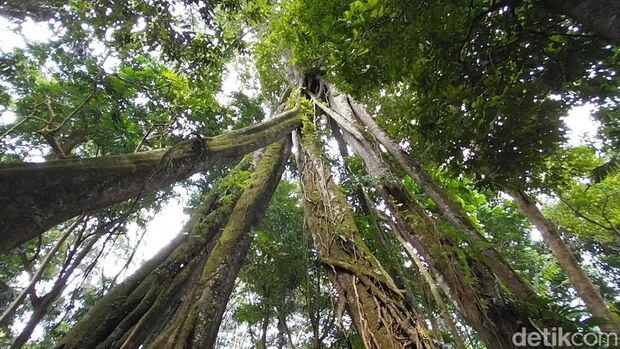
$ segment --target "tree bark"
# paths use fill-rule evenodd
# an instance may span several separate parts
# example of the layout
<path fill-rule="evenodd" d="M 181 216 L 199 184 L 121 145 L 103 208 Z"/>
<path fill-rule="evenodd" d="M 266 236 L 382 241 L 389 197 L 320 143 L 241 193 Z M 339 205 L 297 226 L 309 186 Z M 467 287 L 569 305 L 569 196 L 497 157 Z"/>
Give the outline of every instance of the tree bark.
<path fill-rule="evenodd" d="M 264 316 L 263 321 L 261 325 L 261 334 L 257 349 L 267 349 L 267 333 L 270 320 L 270 316 L 269 311 L 268 309 L 266 313 Z"/>
<path fill-rule="evenodd" d="M 541 0 L 542 4 L 548 8 L 560 14 L 565 15 L 582 24 L 584 28 L 594 33 L 615 43 L 620 43 L 620 2 L 616 0 Z"/>
<path fill-rule="evenodd" d="M 455 226 L 466 233 L 485 257 L 485 262 L 508 289 L 520 299 L 526 300 L 531 299 L 537 299 L 536 295 L 526 282 L 521 279 L 506 261 L 488 242 L 473 224 L 461 206 L 451 198 L 449 194 L 421 165 L 414 157 L 408 154 L 397 145 L 374 121 L 365 111 L 362 106 L 347 98 L 348 104 L 369 133 L 391 154 L 399 165 L 437 206 L 444 217 Z M 346 123 L 341 125 L 345 131 L 357 138 L 360 131 L 354 127 L 350 132 L 351 123 Z"/>
<path fill-rule="evenodd" d="M 455 346 L 459 349 L 464 349 L 466 348 L 463 340 L 459 333 L 443 299 L 437 288 L 436 282 L 420 259 L 415 253 L 412 246 L 407 243 L 398 233 L 397 235 L 399 240 L 404 247 L 411 260 L 412 260 L 428 285 L 432 296 L 440 311 L 441 315 L 453 338 Z M 440 335 L 440 332 L 436 333 Z"/>
<path fill-rule="evenodd" d="M 543 214 L 538 208 L 534 200 L 521 190 L 517 190 L 505 189 L 509 195 L 513 197 L 520 211 L 540 232 L 546 244 L 554 255 L 560 266 L 568 276 L 572 284 L 579 295 L 592 315 L 602 321 L 601 327 L 606 331 L 620 334 L 620 319 L 610 311 L 597 288 L 579 264 L 579 263 L 562 239 L 560 231 L 554 223 L 545 218 Z"/>
<path fill-rule="evenodd" d="M 166 329 L 149 347 L 156 348 L 210 348 L 214 346 L 221 321 L 238 273 L 248 252 L 252 238 L 251 230 L 258 222 L 265 211 L 282 175 L 286 161 L 290 154 L 290 142 L 280 142 L 267 148 L 260 161 L 251 184 L 243 193 L 236 205 L 223 232 L 216 242 L 208 259 L 193 293 L 187 296 L 184 303 Z"/>
<path fill-rule="evenodd" d="M 523 327 L 535 330 L 529 323 L 528 316 L 516 307 L 509 295 L 503 293 L 497 283 L 490 268 L 476 259 L 472 254 L 439 230 L 436 224 L 401 184 L 393 178 L 387 165 L 381 158 L 379 148 L 375 141 L 357 122 L 354 111 L 346 96 L 341 95 L 330 98 L 330 103 L 336 110 L 340 118 L 346 120 L 347 127 L 355 128 L 357 137 L 344 130 L 344 139 L 362 159 L 369 175 L 374 178 L 377 191 L 384 199 L 388 207 L 395 215 L 398 225 L 388 218 L 399 239 L 412 258 L 417 259 L 407 242 L 419 249 L 429 264 L 443 280 L 447 286 L 446 293 L 455 304 L 465 319 L 480 335 L 490 348 L 514 348 L 511 337 Z M 431 286 L 431 292 L 435 284 L 429 273 L 425 277 Z M 457 334 L 456 340 L 460 339 L 454 326 L 450 329 Z M 530 299 L 521 299 L 516 295 L 517 300 L 525 302 Z M 457 250 L 462 250 L 462 259 L 458 255 Z M 443 303 L 439 296 L 439 306 Z M 425 269 L 419 265 L 423 274 Z M 433 294 L 437 300 L 436 289 Z M 447 312 L 444 305 L 442 312 Z"/>
<path fill-rule="evenodd" d="M 228 164 L 246 154 L 282 139 L 300 125 L 296 107 L 262 123 L 209 138 L 186 141 L 170 148 L 125 155 L 83 159 L 69 159 L 38 163 L 0 164 L 0 221 L 4 223 L 0 229 L 0 254 L 5 252 L 39 235 L 54 226 L 76 215 L 105 207 L 164 188 L 193 174 L 214 165 Z"/>
<path fill-rule="evenodd" d="M 218 236 L 225 224 L 241 194 L 242 188 L 233 184 L 238 176 L 249 168 L 250 162 L 245 160 L 204 197 L 199 208 L 195 211 L 190 220 L 174 240 L 148 261 L 126 280 L 116 286 L 95 304 L 89 311 L 60 341 L 57 349 L 108 348 L 120 348 L 123 343 L 122 338 L 129 335 L 132 328 L 140 329 L 139 334 L 145 338 L 153 336 L 159 325 L 166 324 L 181 303 L 183 293 L 191 290 L 200 275 L 200 271 Z M 146 318 L 158 317 L 151 323 L 139 320 Z"/>
<path fill-rule="evenodd" d="M 453 338 L 455 346 L 459 349 L 465 349 L 465 345 L 443 301 L 436 288 L 436 285 L 432 277 L 422 264 L 419 258 L 413 253 L 413 249 L 407 246 L 402 238 L 396 233 L 397 239 L 401 242 L 412 261 L 414 261 L 429 287 L 432 295 Z M 388 251 L 392 250 L 392 245 L 381 224 L 379 224 L 379 217 L 380 213 L 374 208 L 371 200 L 362 186 L 358 184 L 356 192 L 362 213 L 368 217 L 371 225 L 377 233 L 380 244 Z M 328 122 L 333 135 L 336 140 L 342 158 L 346 161 L 349 157 L 345 137 L 354 142 L 350 135 L 342 133 L 336 121 L 332 118 L 328 117 Z M 399 287 L 404 287 L 407 292 L 408 300 L 411 305 L 415 307 L 416 301 L 411 289 L 405 282 L 406 279 L 402 271 L 391 267 L 388 271 Z M 432 312 L 427 311 L 427 317 L 431 324 L 432 329 L 439 337 L 440 344 L 443 344 L 443 342 L 437 320 Z M 360 156 L 361 147 L 357 146 L 352 146 Z M 332 98 L 329 102 L 336 103 L 336 101 Z M 344 114 L 341 110 L 339 114 Z M 370 143 L 365 145 L 370 147 Z M 354 175 L 349 171 L 349 175 Z"/>
<path fill-rule="evenodd" d="M 351 210 L 346 201 L 342 192 L 338 189 L 321 157 L 321 153 L 316 143 L 316 134 L 310 122 L 305 122 L 302 132 L 299 157 L 302 180 L 304 208 L 305 215 L 322 263 L 327 267 L 342 301 L 346 303 L 354 325 L 366 348 L 435 348 L 421 317 L 408 306 L 402 291 L 397 288 L 394 282 L 362 240 Z"/>

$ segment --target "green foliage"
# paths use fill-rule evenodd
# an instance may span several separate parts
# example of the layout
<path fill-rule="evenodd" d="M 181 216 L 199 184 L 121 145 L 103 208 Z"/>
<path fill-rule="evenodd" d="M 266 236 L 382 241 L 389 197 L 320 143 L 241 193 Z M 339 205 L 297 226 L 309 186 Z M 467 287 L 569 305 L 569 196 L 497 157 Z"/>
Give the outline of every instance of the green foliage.
<path fill-rule="evenodd" d="M 11 125 L 0 125 L 0 162 L 16 162 L 44 158 L 100 156 L 163 148 L 193 135 L 207 137 L 256 123 L 264 118 L 263 103 L 274 105 L 302 72 L 321 72 L 341 90 L 366 103 L 380 125 L 409 152 L 417 154 L 488 240 L 484 247 L 440 217 L 438 208 L 412 180 L 395 168 L 396 175 L 436 221 L 441 232 L 456 243 L 449 251 L 471 285 L 478 281 L 469 266 L 482 248 L 493 247 L 546 299 L 539 304 L 522 304 L 535 319 L 550 319 L 582 331 L 591 325 L 582 309 L 574 307 L 576 297 L 569 280 L 513 204 L 495 190 L 510 185 L 552 195 L 545 202 L 545 214 L 560 227 L 567 243 L 581 260 L 606 299 L 615 300 L 620 292 L 620 178 L 617 155 L 620 148 L 618 47 L 585 33 L 579 26 L 533 2 L 363 0 L 205 1 L 94 1 L 57 1 L 31 15 L 47 21 L 56 35 L 52 41 L 28 45 L 0 56 L 0 109 L 14 112 L 17 118 Z M 300 347 L 316 346 L 316 328 L 326 348 L 362 347 L 359 335 L 343 333 L 337 324 L 335 293 L 305 230 L 298 186 L 283 180 L 255 236 L 249 257 L 240 275 L 232 319 L 255 336 L 267 318 L 271 331 L 281 316 L 298 335 Z M 110 279 L 94 280 L 85 276 L 86 283 L 58 299 L 43 320 L 44 338 L 31 347 L 50 347 L 110 286 Z M 356 222 L 369 246 L 388 271 L 401 275 L 413 293 L 412 300 L 433 309 L 411 268 L 407 267 L 401 246 L 379 232 L 375 218 L 358 211 Z M 0 259 L 0 311 L 14 298 L 26 255 L 36 265 L 62 232 L 58 228 Z M 98 212 L 98 219 L 109 223 L 131 214 L 105 239 L 123 255 L 131 254 L 128 220 L 142 227 L 167 195 L 153 194 L 134 206 L 130 202 Z M 262 93 L 256 99 L 236 92 L 225 107 L 214 98 L 220 90 L 223 66 L 235 55 L 255 65 Z M 597 107 L 600 147 L 566 147 L 563 117 L 571 107 L 590 101 Z M 353 206 L 360 206 L 355 197 L 357 190 L 384 179 L 366 176 L 360 158 L 350 157 L 345 165 L 352 174 L 339 176 Z M 306 131 L 318 125 L 317 140 L 329 144 L 313 104 L 294 91 L 286 106 L 300 106 Z M 44 274 L 43 283 L 52 283 L 70 256 L 68 242 Z M 208 190 L 227 168 L 217 168 L 184 185 Z M 251 183 L 251 171 L 240 171 L 221 187 L 236 193 Z M 93 269 L 98 256 L 90 254 L 83 273 Z M 0 346 L 10 343 L 11 334 L 1 331 Z M 221 193 L 223 204 L 231 204 L 231 194 Z M 23 306 L 17 316 L 25 316 L 31 307 Z M 371 197 L 381 207 L 381 200 L 371 191 Z"/>
<path fill-rule="evenodd" d="M 532 186 L 539 185 L 532 176 L 557 149 L 565 134 L 561 118 L 569 107 L 587 99 L 602 101 L 616 96 L 618 83 L 616 51 L 604 42 L 587 35 L 573 34 L 574 25 L 531 2 L 521 2 L 516 6 L 508 4 L 504 7 L 481 1 L 437 3 L 397 1 L 318 1 L 299 0 L 285 2 L 271 24 L 273 29 L 263 43 L 269 47 L 289 47 L 289 62 L 304 72 L 318 67 L 327 71 L 326 75 L 347 92 L 365 100 L 372 108 L 380 107 L 379 120 L 393 136 L 408 143 L 412 149 L 437 165 L 444 165 L 454 173 L 468 172 L 482 185 L 514 183 Z"/>
<path fill-rule="evenodd" d="M 620 158 L 613 158 L 609 160 L 609 161 L 602 165 L 597 167 L 592 170 L 591 178 L 594 184 L 599 183 L 604 180 L 609 176 L 620 172 Z"/>
<path fill-rule="evenodd" d="M 620 175 L 614 173 L 599 182 L 588 184 L 577 178 L 558 192 L 561 201 L 551 202 L 545 206 L 545 215 L 557 224 L 564 233 L 574 251 L 584 251 L 590 263 L 597 268 L 592 271 L 595 279 L 599 279 L 599 284 L 603 293 L 612 297 L 619 291 L 620 259 L 618 258 L 620 249 L 620 197 L 617 190 L 620 186 Z"/>

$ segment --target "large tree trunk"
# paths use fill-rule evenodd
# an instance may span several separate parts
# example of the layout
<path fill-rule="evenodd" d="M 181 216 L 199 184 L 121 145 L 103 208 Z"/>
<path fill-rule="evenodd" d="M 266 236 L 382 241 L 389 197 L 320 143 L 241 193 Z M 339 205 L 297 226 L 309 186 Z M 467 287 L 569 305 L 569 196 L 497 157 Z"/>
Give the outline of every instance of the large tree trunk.
<path fill-rule="evenodd" d="M 455 346 L 459 349 L 465 349 L 465 345 L 441 297 L 436 289 L 436 285 L 432 277 L 422 264 L 419 258 L 414 254 L 412 254 L 412 248 L 405 245 L 399 235 L 395 235 L 403 245 L 410 258 L 416 265 L 427 283 L 444 320 L 453 338 Z M 361 211 L 369 220 L 371 225 L 377 233 L 380 244 L 388 251 L 393 251 L 393 246 L 383 227 L 379 222 L 379 216 L 382 215 L 374 206 L 370 198 L 362 186 L 358 185 L 356 189 L 356 195 L 358 199 Z M 332 132 L 332 136 L 336 139 L 341 156 L 346 163 L 349 156 L 347 146 L 346 137 L 350 141 L 356 142 L 348 133 L 342 133 L 336 121 L 332 118 L 328 117 L 328 122 Z M 403 287 L 407 292 L 408 300 L 411 305 L 415 307 L 416 301 L 411 289 L 405 283 L 406 278 L 401 269 L 397 269 L 392 267 L 388 271 L 399 287 Z M 432 330 L 439 336 L 441 341 L 441 333 L 437 321 L 432 312 L 427 311 L 427 316 L 431 324 Z M 352 145 L 354 151 L 360 155 L 361 150 L 361 144 Z M 347 168 L 349 175 L 354 174 Z M 344 112 L 339 111 L 341 115 Z M 389 172 L 385 170 L 384 174 Z"/>
<path fill-rule="evenodd" d="M 393 224 L 396 234 L 400 234 L 400 239 L 420 249 L 430 265 L 441 277 L 447 287 L 446 291 L 465 319 L 480 335 L 490 348 L 514 348 L 511 337 L 523 327 L 530 327 L 528 318 L 498 286 L 491 270 L 485 264 L 478 261 L 457 243 L 440 232 L 436 224 L 400 183 L 390 176 L 390 170 L 381 159 L 376 146 L 369 137 L 361 141 L 345 131 L 344 135 L 347 142 L 362 159 L 370 176 L 381 179 L 376 185 L 377 192 L 381 194 L 390 210 L 395 213 L 398 224 Z M 353 111 L 338 101 L 336 96 L 336 104 L 339 114 L 355 124 Z M 458 248 L 468 257 L 464 260 L 457 255 Z M 472 275 L 466 275 L 465 270 L 469 271 Z M 411 248 L 404 243 L 405 249 Z M 362 135 L 362 130 L 358 128 Z"/>
<path fill-rule="evenodd" d="M 614 332 L 620 334 L 620 319 L 610 311 L 597 288 L 593 283 L 562 239 L 561 234 L 556 225 L 552 222 L 545 218 L 541 211 L 537 207 L 535 201 L 521 190 L 514 190 L 506 189 L 509 195 L 513 197 L 520 211 L 540 232 L 546 244 L 554 255 L 560 266 L 568 276 L 577 292 L 592 315 L 602 321 L 601 327 L 608 332 Z"/>
<path fill-rule="evenodd" d="M 616 0 L 541 0 L 543 5 L 556 12 L 570 17 L 583 25 L 583 27 L 602 37 L 610 40 L 616 43 L 620 43 L 620 1 Z"/>
<path fill-rule="evenodd" d="M 263 213 L 280 178 L 284 162 L 288 156 L 288 144 L 278 143 L 268 148 L 255 173 L 248 179 L 249 159 L 245 160 L 207 196 L 182 233 L 188 237 L 177 248 L 166 248 L 167 258 L 156 257 L 160 264 L 154 267 L 157 262 L 149 262 L 125 282 L 111 290 L 62 340 L 58 348 L 135 348 L 156 341 L 154 347 L 167 346 L 172 341 L 174 348 L 200 348 L 212 346 L 230 293 L 251 239 L 249 232 Z"/>
<path fill-rule="evenodd" d="M 210 166 L 229 163 L 248 153 L 280 140 L 299 126 L 297 107 L 262 123 L 210 138 L 187 141 L 170 148 L 125 155 L 83 159 L 69 159 L 38 163 L 0 164 L 0 242 L 0 253 L 5 252 L 39 235 L 55 225 L 79 214 L 108 206 L 164 188 Z"/>
<path fill-rule="evenodd" d="M 223 232 L 216 242 L 202 272 L 201 276 L 192 293 L 185 297 L 184 303 L 166 329 L 152 344 L 152 348 L 212 348 L 215 343 L 220 324 L 237 276 L 249 249 L 252 238 L 251 230 L 263 215 L 280 180 L 286 161 L 290 154 L 290 142 L 281 142 L 268 147 L 262 157 L 251 184 L 244 192 L 235 207 Z"/>
<path fill-rule="evenodd" d="M 484 262 L 490 267 L 492 271 L 517 298 L 525 300 L 538 298 L 533 291 L 516 273 L 506 261 L 488 242 L 473 224 L 463 209 L 447 192 L 421 165 L 415 158 L 400 148 L 374 121 L 366 112 L 362 106 L 344 95 L 340 104 L 348 105 L 370 134 L 390 153 L 405 172 L 417 183 L 427 196 L 433 200 L 444 217 L 459 229 L 468 234 L 475 246 L 485 257 Z M 354 122 L 332 112 L 331 116 L 335 116 L 342 129 L 358 139 L 364 139 Z"/>
<path fill-rule="evenodd" d="M 194 212 L 190 220 L 174 240 L 127 279 L 115 287 L 94 305 L 89 311 L 61 340 L 58 348 L 67 349 L 96 348 L 117 348 L 122 346 L 122 338 L 134 327 L 141 329 L 141 334 L 146 337 L 152 336 L 159 326 L 166 324 L 181 303 L 183 293 L 191 289 L 198 278 L 205 261 L 241 194 L 242 190 L 239 186 L 233 185 L 242 172 L 249 168 L 249 161 L 244 161 L 204 197 L 199 208 Z M 158 315 L 152 324 L 140 320 L 144 317 L 153 317 L 146 312 Z"/>
<path fill-rule="evenodd" d="M 352 318 L 354 325 L 366 348 L 388 349 L 393 348 L 435 348 L 423 321 L 408 305 L 402 291 L 397 288 L 394 282 L 362 240 L 350 208 L 346 201 L 342 192 L 338 189 L 322 159 L 320 150 L 316 143 L 316 134 L 311 123 L 307 122 L 303 128 L 301 140 L 299 162 L 302 178 L 304 209 L 306 219 L 322 262 L 330 272 L 333 281 Z"/>

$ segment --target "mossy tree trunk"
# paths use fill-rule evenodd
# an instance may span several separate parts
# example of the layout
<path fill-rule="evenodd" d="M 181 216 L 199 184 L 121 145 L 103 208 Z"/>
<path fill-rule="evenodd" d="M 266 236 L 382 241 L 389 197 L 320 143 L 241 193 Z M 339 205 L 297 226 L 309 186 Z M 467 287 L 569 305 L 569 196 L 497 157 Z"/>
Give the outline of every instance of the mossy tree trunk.
<path fill-rule="evenodd" d="M 155 348 L 213 348 L 225 309 L 239 271 L 248 252 L 252 238 L 251 230 L 263 215 L 280 180 L 286 162 L 290 154 L 290 142 L 279 142 L 266 149 L 253 176 L 252 182 L 243 193 L 230 217 L 226 226 L 216 242 L 196 284 L 191 293 L 186 296 L 181 307 L 167 327 L 149 347 Z"/>
<path fill-rule="evenodd" d="M 123 344 L 123 337 L 128 336 L 132 329 L 140 329 L 139 334 L 146 338 L 153 336 L 160 326 L 170 320 L 182 300 L 183 293 L 188 291 L 198 279 L 201 270 L 219 234 L 224 227 L 243 189 L 233 183 L 239 183 L 238 179 L 246 173 L 250 165 L 249 161 L 245 160 L 204 197 L 199 208 L 194 212 L 190 220 L 178 235 L 154 257 L 148 261 L 131 276 L 111 290 L 90 309 L 87 313 L 61 340 L 58 348 L 67 349 L 96 348 L 120 348 Z"/>
<path fill-rule="evenodd" d="M 5 252 L 39 235 L 55 225 L 82 213 L 105 207 L 164 188 L 210 166 L 230 163 L 251 152 L 282 139 L 299 126 L 299 118 L 296 107 L 264 122 L 210 138 L 186 141 L 170 148 L 125 155 L 94 158 L 57 160 L 41 163 L 0 164 L 0 218 L 0 253 Z"/>
<path fill-rule="evenodd" d="M 394 247 L 388 235 L 389 229 L 393 227 L 391 220 L 388 223 L 388 229 L 384 229 L 384 224 L 381 224 L 380 218 L 385 218 L 383 214 L 375 207 L 370 197 L 362 185 L 358 185 L 356 189 L 356 195 L 359 202 L 361 213 L 368 218 L 370 226 L 376 231 L 377 239 L 382 247 L 387 251 L 393 251 Z M 404 244 L 400 236 L 396 235 L 397 240 L 403 243 L 405 251 L 416 265 L 420 273 L 427 283 L 450 333 L 457 349 L 465 349 L 465 344 L 441 297 L 436 289 L 435 282 L 429 272 L 426 271 L 419 258 L 415 255 L 410 253 L 412 249 Z M 362 153 L 362 149 L 349 134 L 342 132 L 336 121 L 332 118 L 328 117 L 328 122 L 331 130 L 332 136 L 336 139 L 341 157 L 346 162 L 349 157 L 347 143 L 352 146 L 353 150 L 359 155 Z M 403 287 L 407 292 L 409 303 L 415 307 L 416 300 L 410 287 L 407 287 L 406 280 L 407 278 L 401 268 L 390 267 L 388 271 L 399 287 Z M 427 308 L 426 316 L 430 322 L 433 332 L 441 339 L 441 332 L 437 321 L 432 312 Z M 347 174 L 354 175 L 347 167 Z M 382 170 L 382 176 L 390 171 Z M 380 160 L 374 167 L 379 169 Z M 346 137 L 349 142 L 344 141 Z M 370 143 L 366 145 L 373 147 Z M 330 102 L 335 102 L 332 98 Z M 368 163 L 367 159 L 363 162 Z"/>
<path fill-rule="evenodd" d="M 468 324 L 474 328 L 490 348 L 515 348 L 511 337 L 523 327 L 536 331 L 530 324 L 527 314 L 515 304 L 519 301 L 529 301 L 503 292 L 489 266 L 479 260 L 483 256 L 476 251 L 466 250 L 457 242 L 439 230 L 439 226 L 416 201 L 399 181 L 391 175 L 390 167 L 381 159 L 379 147 L 375 140 L 359 123 L 352 103 L 348 97 L 343 95 L 329 97 L 330 105 L 342 120 L 346 121 L 345 127 L 354 131 L 355 136 L 345 130 L 343 133 L 345 140 L 362 159 L 368 174 L 374 178 L 376 190 L 384 200 L 390 210 L 394 213 L 396 221 L 386 217 L 400 239 L 418 249 L 446 287 L 444 291 L 455 304 Z M 467 257 L 461 259 L 459 253 Z M 468 245 L 472 246 L 472 241 L 468 241 Z"/>
<path fill-rule="evenodd" d="M 519 276 L 507 262 L 488 242 L 471 221 L 464 210 L 434 178 L 427 172 L 416 158 L 399 147 L 374 121 L 367 113 L 362 106 L 344 95 L 342 103 L 348 105 L 365 130 L 385 148 L 403 170 L 423 191 L 437 206 L 444 217 L 454 226 L 468 235 L 471 241 L 484 257 L 484 262 L 505 286 L 519 299 L 528 300 L 538 299 L 536 295 L 528 284 L 523 280 Z M 359 129 L 352 120 L 339 116 L 344 122 L 337 120 L 342 129 L 359 139 L 364 139 Z"/>
<path fill-rule="evenodd" d="M 341 300 L 349 311 L 354 325 L 366 348 L 388 349 L 393 348 L 435 348 L 422 319 L 408 304 L 402 290 L 398 289 L 393 280 L 365 244 L 357 227 L 351 209 L 347 203 L 343 194 L 335 184 L 323 160 L 312 123 L 308 122 L 303 127 L 300 144 L 299 165 L 302 177 L 304 209 L 307 223 L 311 232 L 322 263 L 326 266 L 330 273 Z"/>
<path fill-rule="evenodd" d="M 201 205 L 176 240 L 124 282 L 106 294 L 62 340 L 58 348 L 136 348 L 143 344 L 149 347 L 167 347 L 171 344 L 175 348 L 205 348 L 213 345 L 226 304 L 238 272 L 251 241 L 250 229 L 255 225 L 267 206 L 280 178 L 289 150 L 289 142 L 279 142 L 267 148 L 254 173 L 246 171 L 251 167 L 249 156 L 214 189 L 206 196 Z"/>

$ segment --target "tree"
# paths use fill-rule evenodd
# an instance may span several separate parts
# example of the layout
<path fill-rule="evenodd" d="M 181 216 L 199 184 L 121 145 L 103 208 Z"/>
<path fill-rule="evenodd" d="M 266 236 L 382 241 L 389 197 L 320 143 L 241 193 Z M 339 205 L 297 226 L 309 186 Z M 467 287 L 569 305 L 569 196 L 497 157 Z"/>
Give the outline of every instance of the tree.
<path fill-rule="evenodd" d="M 76 159 L 58 160 L 44 164 L 28 163 L 4 165 L 0 170 L 3 184 L 0 191 L 9 209 L 3 211 L 2 219 L 8 223 L 3 231 L 3 242 L 0 251 L 7 251 L 35 237 L 53 226 L 82 212 L 87 212 L 143 195 L 170 185 L 210 166 L 227 164 L 245 154 L 283 138 L 299 124 L 296 108 L 292 109 L 264 123 L 251 126 L 213 138 L 188 140 L 170 148 L 125 155 L 87 159 Z"/>
<path fill-rule="evenodd" d="M 612 217 L 616 151 L 614 147 L 618 82 L 613 11 L 602 12 L 595 2 L 581 2 L 577 10 L 552 1 L 471 2 L 343 1 L 181 1 L 89 2 L 81 0 L 35 8 L 36 2 L 10 3 L 2 13 L 18 25 L 28 16 L 48 21 L 58 35 L 48 42 L 28 45 L 3 55 L 1 106 L 16 119 L 0 128 L 0 200 L 6 207 L 0 217 L 6 224 L 0 249 L 7 270 L 0 275 L 7 289 L 19 289 L 18 251 L 33 281 L 14 295 L 7 291 L 0 323 L 7 334 L 25 315 L 32 319 L 10 345 L 21 348 L 39 323 L 52 324 L 41 344 L 60 348 L 215 347 L 218 333 L 243 322 L 257 346 L 336 348 L 433 348 L 441 346 L 515 348 L 513 333 L 560 326 L 568 331 L 618 331 L 618 316 L 603 297 L 617 297 L 617 287 L 608 286 L 617 265 L 612 257 L 617 226 Z M 171 243 L 116 286 L 116 278 L 74 288 L 70 302 L 62 298 L 73 271 L 94 266 L 108 239 L 129 239 L 128 223 L 142 220 L 144 210 L 156 206 L 172 184 L 198 188 L 191 220 Z M 590 183 L 577 162 L 563 163 L 566 148 L 562 114 L 585 100 L 600 106 L 602 161 L 596 161 Z M 255 65 L 241 76 L 259 76 L 262 91 L 256 100 L 237 93 L 228 106 L 216 101 L 226 63 L 236 56 Z M 121 230 L 98 230 L 84 222 L 70 245 L 71 232 L 48 234 L 46 230 L 70 228 L 70 219 L 86 214 L 108 219 L 118 214 L 124 217 Z M 300 181 L 301 189 L 289 204 L 269 203 L 282 177 Z M 528 194 L 542 192 L 560 197 L 561 202 L 541 212 Z M 588 205 L 578 205 L 571 194 L 583 185 L 593 186 Z M 535 235 L 517 208 L 539 229 L 554 257 L 530 236 Z M 46 296 L 38 297 L 46 269 L 54 282 Z M 296 162 L 285 171 L 293 133 Z M 575 289 L 589 312 L 575 310 Z M 594 202 L 602 197 L 600 183 L 607 185 L 599 215 Z M 271 107 L 274 117 L 263 120 L 261 109 Z M 592 270 L 581 269 L 579 260 L 592 260 Z M 512 193 L 517 205 L 506 201 L 500 191 Z M 86 290 L 100 287 L 95 302 Z M 280 228 L 303 232 L 276 233 Z M 28 297 L 32 306 L 19 306 Z M 315 243 L 300 243 L 300 236 Z"/>
<path fill-rule="evenodd" d="M 582 24 L 587 29 L 616 43 L 620 42 L 620 33 L 618 30 L 619 25 L 617 15 L 620 11 L 617 2 L 612 1 L 604 2 L 574 2 L 566 1 L 544 0 L 543 4 L 561 13 L 573 18 Z"/>
<path fill-rule="evenodd" d="M 305 122 L 300 141 L 300 163 L 304 195 L 304 208 L 309 227 L 313 232 L 321 262 L 333 270 L 332 278 L 342 300 L 348 308 L 365 347 L 370 348 L 399 348 L 411 346 L 418 348 L 435 348 L 428 335 L 426 327 L 419 316 L 413 310 L 408 308 L 403 295 L 394 282 L 362 240 L 350 210 L 347 205 L 343 195 L 335 186 L 322 159 L 316 143 L 316 134 L 308 118 Z"/>
<path fill-rule="evenodd" d="M 59 348 L 106 347 L 131 347 L 145 342 L 157 347 L 174 347 L 180 344 L 186 347 L 213 346 L 221 318 L 238 272 L 251 240 L 249 230 L 258 220 L 278 182 L 289 150 L 289 145 L 284 142 L 274 144 L 267 149 L 253 176 L 247 171 L 250 166 L 248 159 L 207 195 L 183 232 L 165 249 L 147 263 L 129 279 L 109 292 L 61 341 Z M 161 321 L 163 315 L 169 321 Z"/>

